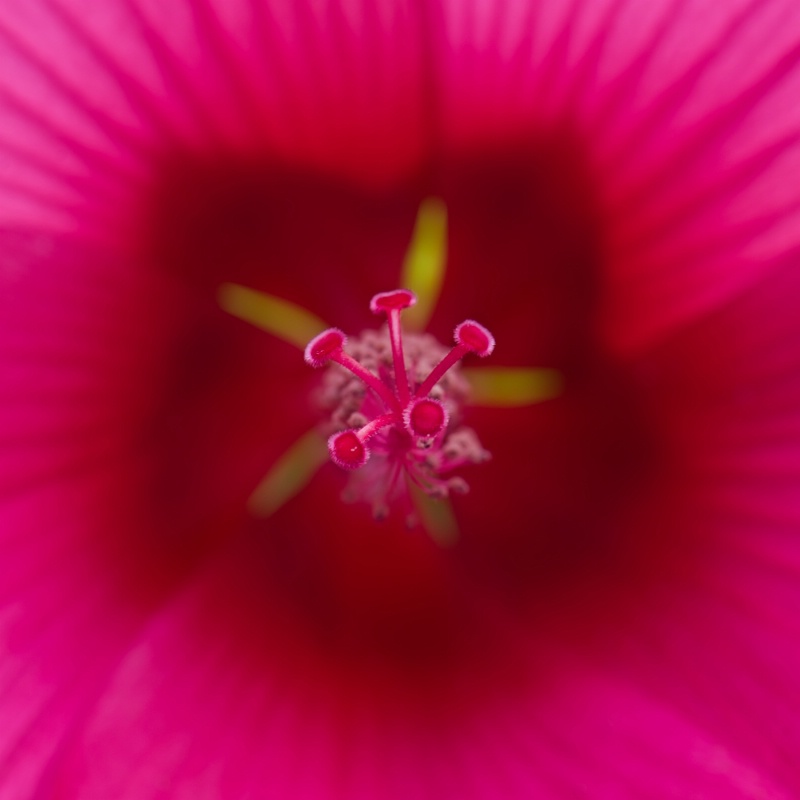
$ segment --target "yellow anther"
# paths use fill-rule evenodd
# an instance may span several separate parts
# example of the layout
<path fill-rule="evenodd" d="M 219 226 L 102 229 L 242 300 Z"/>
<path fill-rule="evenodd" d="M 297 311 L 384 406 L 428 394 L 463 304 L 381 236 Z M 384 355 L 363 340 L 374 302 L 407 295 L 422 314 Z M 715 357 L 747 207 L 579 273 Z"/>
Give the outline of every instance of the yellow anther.
<path fill-rule="evenodd" d="M 417 331 L 425 329 L 438 301 L 445 275 L 447 263 L 447 210 L 443 201 L 437 198 L 428 198 L 421 203 L 410 243 L 404 259 L 399 285 L 414 292 L 417 297 L 417 304 L 404 313 L 403 321 L 408 329 Z"/>
<path fill-rule="evenodd" d="M 471 405 L 486 407 L 515 407 L 531 405 L 558 396 L 563 389 L 563 379 L 561 373 L 555 369 L 537 368 L 486 367 L 463 368 L 462 373 L 469 383 L 471 388 L 469 401 Z"/>
<path fill-rule="evenodd" d="M 248 502 L 248 509 L 254 517 L 264 518 L 270 516 L 305 487 L 321 466 L 328 461 L 328 453 L 325 440 L 315 428 L 302 436 L 280 457 L 253 493 Z"/>
<path fill-rule="evenodd" d="M 218 304 L 230 314 L 259 328 L 303 350 L 311 339 L 330 326 L 310 312 L 286 300 L 236 284 L 226 283 L 220 286 L 218 293 Z"/>
<path fill-rule="evenodd" d="M 458 524 L 451 503 L 447 498 L 441 499 L 432 497 L 409 480 L 408 484 L 413 504 L 421 525 L 436 543 L 443 547 L 453 546 L 460 536 Z"/>

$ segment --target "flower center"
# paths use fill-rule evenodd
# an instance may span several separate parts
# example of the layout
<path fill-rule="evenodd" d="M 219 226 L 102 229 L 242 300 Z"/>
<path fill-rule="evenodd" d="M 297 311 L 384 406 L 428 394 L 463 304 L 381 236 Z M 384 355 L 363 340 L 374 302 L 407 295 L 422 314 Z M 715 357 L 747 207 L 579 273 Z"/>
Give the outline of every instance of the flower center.
<path fill-rule="evenodd" d="M 305 361 L 316 369 L 332 362 L 337 366 L 327 372 L 320 395 L 320 404 L 329 417 L 328 450 L 332 461 L 342 468 L 355 471 L 346 492 L 349 499 L 369 501 L 376 519 L 386 516 L 391 505 L 400 504 L 411 525 L 416 521 L 413 498 L 415 490 L 439 499 L 468 491 L 466 482 L 452 473 L 466 464 L 479 463 L 489 458 L 472 429 L 460 425 L 461 407 L 468 394 L 468 382 L 459 374 L 458 363 L 469 352 L 485 358 L 494 350 L 495 340 L 486 328 L 473 320 L 465 320 L 454 329 L 455 345 L 449 350 L 428 334 L 403 334 L 400 319 L 403 310 L 416 304 L 414 292 L 400 289 L 375 295 L 370 302 L 372 313 L 386 315 L 387 324 L 381 331 L 369 330 L 349 341 L 343 331 L 332 327 L 315 336 L 305 348 Z"/>

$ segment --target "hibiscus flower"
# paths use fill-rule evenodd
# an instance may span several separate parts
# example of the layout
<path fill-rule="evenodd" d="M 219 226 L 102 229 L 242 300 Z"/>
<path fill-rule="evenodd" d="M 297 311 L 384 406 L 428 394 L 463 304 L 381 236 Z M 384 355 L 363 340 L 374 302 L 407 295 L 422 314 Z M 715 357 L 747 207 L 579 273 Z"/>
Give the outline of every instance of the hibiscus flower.
<path fill-rule="evenodd" d="M 797 797 L 800 741 L 797 540 L 800 529 L 800 337 L 796 165 L 800 152 L 800 12 L 793 0 L 502 2 L 211 0 L 6 0 L 0 9 L 0 381 L 0 553 L 0 784 L 3 796 L 76 798 Z M 461 320 L 476 320 L 497 338 L 485 380 L 467 372 L 477 404 L 458 406 L 492 460 L 462 467 L 471 491 L 444 504 L 449 539 L 435 521 L 410 527 L 391 501 L 383 521 L 366 502 L 342 502 L 349 474 L 330 462 L 313 472 L 304 437 L 328 423 L 318 398 L 326 379 L 308 366 L 277 311 L 313 315 L 357 338 L 376 325 L 369 298 L 401 286 L 418 210 L 432 196 L 447 210 L 438 246 L 440 290 L 418 291 L 424 328 L 446 348 Z M 559 392 L 531 404 L 501 381 L 535 368 L 559 376 Z M 273 304 L 261 331 L 227 311 L 233 285 Z"/>

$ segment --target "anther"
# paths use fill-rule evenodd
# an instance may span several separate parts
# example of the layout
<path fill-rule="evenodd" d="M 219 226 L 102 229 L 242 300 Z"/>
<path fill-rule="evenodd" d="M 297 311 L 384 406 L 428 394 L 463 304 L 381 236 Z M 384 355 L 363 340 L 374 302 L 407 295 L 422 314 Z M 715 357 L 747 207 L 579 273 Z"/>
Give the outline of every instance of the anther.
<path fill-rule="evenodd" d="M 473 352 L 480 357 L 486 357 L 493 352 L 495 345 L 494 337 L 484 326 L 473 320 L 466 320 L 455 327 L 454 333 L 455 347 L 436 365 L 428 376 L 416 390 L 415 397 L 425 397 L 448 370 L 469 352 Z"/>
<path fill-rule="evenodd" d="M 328 440 L 328 449 L 332 460 L 339 466 L 346 469 L 355 469 L 365 465 L 369 457 L 369 451 L 359 437 L 357 431 L 352 429 L 333 434 Z"/>
<path fill-rule="evenodd" d="M 456 327 L 454 333 L 454 338 L 457 344 L 476 354 L 482 358 L 488 356 L 493 352 L 495 345 L 495 340 L 491 333 L 482 325 L 473 320 L 465 320 Z"/>
<path fill-rule="evenodd" d="M 449 421 L 447 411 L 441 402 L 432 398 L 420 398 L 412 400 L 404 412 L 404 421 L 413 434 L 424 439 L 430 439 L 441 433 L 446 427 Z"/>
<path fill-rule="evenodd" d="M 389 503 L 399 498 L 407 511 L 412 510 L 411 487 L 417 487 L 432 497 L 443 497 L 468 490 L 463 480 L 449 476 L 453 469 L 488 458 L 473 430 L 459 425 L 458 408 L 466 393 L 463 380 L 456 371 L 444 377 L 467 352 L 486 357 L 496 345 L 490 331 L 472 319 L 462 322 L 454 330 L 455 343 L 449 353 L 429 336 L 408 334 L 406 340 L 409 362 L 407 369 L 400 320 L 402 311 L 417 302 L 413 292 L 403 289 L 375 295 L 369 304 L 373 313 L 386 315 L 388 332 L 366 332 L 356 339 L 345 353 L 347 339 L 342 331 L 333 327 L 314 337 L 305 349 L 305 361 L 314 368 L 333 361 L 346 369 L 373 392 L 366 394 L 347 376 L 335 370 L 328 375 L 326 392 L 332 392 L 333 426 L 347 428 L 328 437 L 328 449 L 332 461 L 346 470 L 356 470 L 370 463 L 368 469 L 351 479 L 350 492 L 371 502 L 376 517 L 388 513 Z"/>
<path fill-rule="evenodd" d="M 393 310 L 399 311 L 411 307 L 416 304 L 417 300 L 416 295 L 409 290 L 402 289 L 392 291 L 379 293 L 373 296 L 370 302 L 370 310 L 375 314 L 384 313 L 388 313 Z"/>
<path fill-rule="evenodd" d="M 337 465 L 347 469 L 355 469 L 365 465 L 368 460 L 370 453 L 365 443 L 382 428 L 397 422 L 398 418 L 395 414 L 386 414 L 375 419 L 358 429 L 350 429 L 333 434 L 328 440 L 328 449 L 332 459 Z"/>
<path fill-rule="evenodd" d="M 345 334 L 337 328 L 330 328 L 319 334 L 311 340 L 305 349 L 304 355 L 306 363 L 313 367 L 318 368 L 323 366 L 329 361 L 334 361 L 349 370 L 358 378 L 372 389 L 396 412 L 401 412 L 401 407 L 389 387 L 343 350 L 347 340 Z"/>
<path fill-rule="evenodd" d="M 310 341 L 306 347 L 304 353 L 304 358 L 307 364 L 315 368 L 320 368 L 333 358 L 334 353 L 341 352 L 347 341 L 347 337 L 340 329 L 334 328 L 330 328 L 319 334 Z"/>
<path fill-rule="evenodd" d="M 417 300 L 416 295 L 408 290 L 400 289 L 395 291 L 379 293 L 373 296 L 370 302 L 370 310 L 375 314 L 386 313 L 392 351 L 395 381 L 401 406 L 405 406 L 410 398 L 410 390 L 405 365 L 400 322 L 400 312 L 414 305 Z"/>

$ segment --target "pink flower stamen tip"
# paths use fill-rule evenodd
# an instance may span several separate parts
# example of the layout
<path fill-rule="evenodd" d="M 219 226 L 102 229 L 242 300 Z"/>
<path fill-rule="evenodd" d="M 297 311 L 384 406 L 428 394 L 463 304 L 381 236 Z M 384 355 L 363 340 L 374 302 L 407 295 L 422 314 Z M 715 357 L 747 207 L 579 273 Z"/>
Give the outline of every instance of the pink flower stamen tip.
<path fill-rule="evenodd" d="M 337 353 L 341 351 L 346 343 L 347 338 L 343 332 L 336 328 L 330 328 L 319 334 L 310 341 L 306 347 L 304 353 L 304 358 L 307 364 L 315 368 L 319 368 L 323 366 Z"/>
<path fill-rule="evenodd" d="M 466 320 L 455 327 L 454 337 L 457 344 L 476 354 L 480 357 L 485 357 L 489 355 L 493 352 L 495 345 L 495 340 L 489 330 L 479 323 L 473 320 Z"/>
<path fill-rule="evenodd" d="M 407 426 L 414 435 L 426 439 L 433 438 L 442 432 L 447 426 L 449 419 L 446 409 L 440 401 L 433 398 L 420 398 L 412 401 L 404 412 L 404 418 Z"/>
<path fill-rule="evenodd" d="M 357 430 L 351 429 L 333 434 L 328 440 L 328 449 L 332 460 L 339 466 L 345 469 L 356 469 L 365 465 L 369 457 L 369 450 L 362 441 Z"/>
<path fill-rule="evenodd" d="M 394 311 L 401 311 L 416 304 L 417 300 L 416 295 L 409 290 L 401 289 L 392 291 L 379 293 L 373 296 L 370 302 L 370 309 L 374 314 L 387 313 Z"/>
<path fill-rule="evenodd" d="M 412 491 L 421 490 L 436 499 L 464 492 L 466 485 L 451 473 L 464 465 L 481 463 L 489 457 L 473 430 L 460 425 L 461 409 L 470 389 L 457 364 L 466 353 L 474 352 L 483 357 L 490 354 L 496 342 L 485 327 L 469 319 L 455 329 L 456 346 L 449 350 L 428 334 L 401 332 L 400 313 L 417 302 L 415 295 L 406 289 L 376 294 L 370 302 L 371 311 L 386 314 L 386 327 L 376 331 L 366 331 L 349 343 L 343 331 L 333 327 L 312 338 L 305 350 L 305 361 L 314 368 L 333 362 L 337 367 L 326 372 L 319 398 L 322 407 L 330 414 L 329 427 L 328 450 L 332 461 L 340 467 L 353 472 L 345 494 L 371 503 L 376 518 L 382 518 L 393 503 L 398 502 L 404 515 L 414 514 Z"/>

